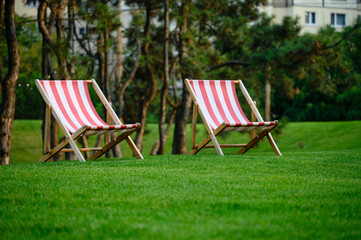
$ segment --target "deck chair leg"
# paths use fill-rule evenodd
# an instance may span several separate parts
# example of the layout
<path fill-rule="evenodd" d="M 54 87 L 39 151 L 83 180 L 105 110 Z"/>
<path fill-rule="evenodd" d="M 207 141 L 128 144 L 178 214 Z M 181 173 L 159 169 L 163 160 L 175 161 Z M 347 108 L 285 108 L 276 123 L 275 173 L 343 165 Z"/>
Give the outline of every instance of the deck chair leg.
<path fill-rule="evenodd" d="M 276 155 L 281 156 L 282 156 L 282 155 L 279 149 L 272 136 L 271 133 L 269 133 L 266 135 L 269 142 L 272 148 Z"/>
<path fill-rule="evenodd" d="M 238 153 L 242 154 L 246 152 L 253 146 L 258 142 L 265 136 L 275 127 L 276 127 L 275 124 L 274 126 L 264 129 L 261 133 L 250 141 L 247 145 L 237 152 Z"/>
<path fill-rule="evenodd" d="M 212 133 L 211 132 L 211 137 L 215 147 L 218 155 L 224 156 L 223 152 L 217 140 L 216 139 L 215 135 Z"/>
<path fill-rule="evenodd" d="M 107 144 L 100 150 L 94 153 L 89 159 L 95 159 L 99 157 L 105 153 L 118 143 L 126 138 L 137 129 L 132 129 L 134 130 L 124 132 L 117 137 L 116 139 L 112 140 Z"/>
<path fill-rule="evenodd" d="M 84 126 L 82 127 L 71 135 L 67 132 L 65 132 L 66 138 L 60 143 L 52 149 L 51 150 L 51 151 L 44 155 L 43 156 L 39 161 L 40 162 L 45 162 L 47 161 L 57 153 L 67 146 L 66 145 L 70 144 L 71 147 L 78 158 L 79 161 L 84 162 L 85 160 L 76 144 L 74 140 L 83 135 L 86 130 L 87 126 Z M 78 155 L 77 153 L 78 151 Z"/>
<path fill-rule="evenodd" d="M 133 141 L 130 137 L 129 135 L 126 139 L 126 141 L 132 150 L 135 156 L 139 159 L 143 160 L 144 158 L 139 150 Z"/>
<path fill-rule="evenodd" d="M 198 104 L 196 102 L 193 106 L 193 110 L 192 125 L 192 134 L 191 139 L 192 137 L 191 144 L 192 149 L 195 148 L 196 132 L 197 115 L 198 108 Z"/>
<path fill-rule="evenodd" d="M 256 129 L 254 129 L 250 131 L 250 139 L 253 140 L 251 139 L 255 138 L 256 134 Z M 251 115 L 251 122 L 256 122 L 256 117 L 254 112 L 252 110 Z M 256 101 L 253 101 L 253 102 L 256 107 Z"/>
<path fill-rule="evenodd" d="M 64 139 L 62 142 L 52 149 L 49 153 L 44 155 L 39 161 L 40 162 L 45 162 L 49 160 L 52 157 L 59 152 L 69 144 L 80 162 L 85 162 L 85 160 L 81 153 L 79 149 L 76 145 L 75 141 L 72 139 Z"/>
<path fill-rule="evenodd" d="M 189 152 L 189 155 L 195 155 L 197 153 L 206 145 L 211 141 L 211 138 L 209 134 L 208 137 L 207 137 L 200 143 L 191 150 L 191 152 Z"/>
<path fill-rule="evenodd" d="M 77 145 L 76 146 L 76 142 L 72 139 L 74 138 L 69 138 L 71 139 L 68 139 L 69 144 L 72 149 L 73 149 L 74 153 L 79 161 L 81 162 L 85 162 L 85 160 Z"/>
<path fill-rule="evenodd" d="M 44 132 L 43 149 L 43 154 L 46 154 L 50 152 L 50 130 L 51 112 L 51 106 L 50 104 L 46 104 L 45 111 Z"/>
<path fill-rule="evenodd" d="M 84 148 L 88 148 L 88 144 L 86 136 L 83 135 L 81 138 L 81 144 L 82 144 Z M 88 159 L 89 157 L 89 152 L 85 151 L 84 153 L 85 159 Z"/>
<path fill-rule="evenodd" d="M 68 144 L 68 140 L 66 139 L 64 139 L 64 140 L 52 149 L 51 150 L 50 152 L 42 156 L 38 162 L 45 162 L 47 161 L 66 146 Z"/>
<path fill-rule="evenodd" d="M 225 129 L 225 125 L 224 123 L 218 127 L 213 133 L 212 129 L 209 133 L 208 137 L 207 137 L 199 144 L 193 148 L 189 155 L 194 155 L 210 142 L 212 140 L 214 144 L 215 149 L 216 147 L 217 154 L 222 156 L 224 155 L 222 150 L 216 138 L 217 135 Z"/>

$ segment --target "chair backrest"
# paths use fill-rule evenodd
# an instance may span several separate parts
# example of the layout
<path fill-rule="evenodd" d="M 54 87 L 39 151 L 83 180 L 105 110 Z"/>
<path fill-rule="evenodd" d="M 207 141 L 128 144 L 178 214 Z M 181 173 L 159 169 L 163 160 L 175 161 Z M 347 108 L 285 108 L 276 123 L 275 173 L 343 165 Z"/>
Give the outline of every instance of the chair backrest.
<path fill-rule="evenodd" d="M 71 134 L 84 125 L 95 126 L 107 125 L 102 119 L 96 111 L 94 106 L 91 100 L 88 88 L 88 80 L 37 80 L 41 84 L 39 84 L 46 96 L 51 106 L 58 116 L 60 120 Z"/>
<path fill-rule="evenodd" d="M 245 115 L 241 107 L 236 94 L 235 85 L 235 81 L 227 80 L 188 80 L 189 82 L 194 100 L 198 103 L 200 109 L 205 119 L 209 124 L 212 129 L 215 129 L 224 122 L 231 124 L 242 123 L 242 125 L 246 125 L 250 122 Z"/>

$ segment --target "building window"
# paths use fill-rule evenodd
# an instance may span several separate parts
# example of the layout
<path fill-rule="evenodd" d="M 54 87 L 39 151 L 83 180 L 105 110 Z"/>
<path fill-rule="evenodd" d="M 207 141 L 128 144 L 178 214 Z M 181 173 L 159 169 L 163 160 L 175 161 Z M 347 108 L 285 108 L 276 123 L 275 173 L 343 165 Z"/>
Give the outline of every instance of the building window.
<path fill-rule="evenodd" d="M 316 25 L 316 13 L 314 12 L 306 12 L 305 21 L 306 24 L 309 25 Z"/>
<path fill-rule="evenodd" d="M 81 27 L 80 29 L 79 27 L 79 34 L 81 35 L 85 35 L 85 28 Z"/>
<path fill-rule="evenodd" d="M 39 7 L 39 0 L 28 0 L 25 5 L 26 7 L 31 8 L 35 8 Z"/>
<path fill-rule="evenodd" d="M 346 25 L 346 14 L 341 14 L 331 13 L 331 25 L 335 27 L 342 27 Z"/>

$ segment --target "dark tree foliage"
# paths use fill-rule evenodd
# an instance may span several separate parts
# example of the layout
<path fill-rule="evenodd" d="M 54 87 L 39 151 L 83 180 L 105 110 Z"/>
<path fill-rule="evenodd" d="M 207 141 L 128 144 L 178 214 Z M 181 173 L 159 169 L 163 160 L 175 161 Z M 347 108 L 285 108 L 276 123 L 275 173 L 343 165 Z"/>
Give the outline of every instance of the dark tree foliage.
<path fill-rule="evenodd" d="M 340 33 L 336 32 L 334 28 L 328 27 L 321 29 L 317 35 L 307 34 L 300 35 L 300 29 L 297 19 L 285 18 L 281 24 L 272 24 L 271 19 L 263 16 L 259 21 L 248 28 L 246 36 L 239 39 L 243 44 L 233 46 L 230 51 L 224 50 L 222 41 L 218 46 L 222 54 L 222 58 L 226 60 L 220 64 L 213 65 L 212 71 L 217 76 L 228 75 L 243 79 L 250 88 L 260 108 L 264 110 L 264 82 L 268 79 L 272 85 L 272 118 L 286 117 L 293 121 L 338 120 L 361 119 L 357 113 L 358 107 L 350 102 L 349 96 L 355 96 L 359 90 L 360 75 L 358 73 L 357 49 L 359 41 L 357 37 L 360 33 L 360 23 L 355 23 L 354 27 L 346 28 Z M 226 47 L 231 43 L 225 42 Z"/>

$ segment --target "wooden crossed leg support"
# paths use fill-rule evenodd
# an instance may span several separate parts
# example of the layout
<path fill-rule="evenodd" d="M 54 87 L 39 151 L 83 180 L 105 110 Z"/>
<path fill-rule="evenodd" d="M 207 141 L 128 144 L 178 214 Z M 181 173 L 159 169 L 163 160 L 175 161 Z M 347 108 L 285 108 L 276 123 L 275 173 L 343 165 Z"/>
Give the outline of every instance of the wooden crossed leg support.
<path fill-rule="evenodd" d="M 112 141 L 108 142 L 104 147 L 100 148 L 78 148 L 76 145 L 76 140 L 85 134 L 88 126 L 84 126 L 82 127 L 72 134 L 68 136 L 60 143 L 55 147 L 48 152 L 46 152 L 44 156 L 38 162 L 45 162 L 52 158 L 56 154 L 59 152 L 74 152 L 77 157 L 81 162 L 86 162 L 81 152 L 97 151 L 93 155 L 88 158 L 91 159 L 95 159 L 100 157 L 114 146 L 120 142 L 125 139 L 131 148 L 135 156 L 140 159 L 143 159 L 143 157 L 138 150 L 132 140 L 129 136 L 141 126 L 138 127 L 122 133 L 116 138 Z M 72 149 L 64 149 L 68 143 Z"/>
<path fill-rule="evenodd" d="M 255 104 L 249 95 L 241 80 L 190 80 L 186 79 L 185 82 L 194 102 L 192 129 L 192 151 L 188 154 L 195 154 L 203 148 L 216 148 L 218 155 L 224 155 L 221 147 L 242 147 L 237 153 L 245 153 L 264 137 L 266 136 L 272 148 L 276 155 L 282 156 L 270 132 L 278 125 L 278 121 L 268 122 L 264 122 Z M 223 131 L 249 131 L 251 128 L 251 141 L 246 144 L 219 144 L 216 138 L 217 135 Z M 252 122 L 250 122 L 244 114 L 237 98 L 235 87 L 238 84 L 252 111 Z M 202 121 L 208 132 L 208 136 L 197 145 L 195 144 L 196 132 L 196 125 L 198 112 L 200 114 Z M 255 129 L 263 129 L 257 136 L 255 133 Z M 209 141 L 213 141 L 214 145 L 208 145 Z M 238 121 L 233 120 L 238 118 Z M 255 119 L 259 120 L 256 123 Z"/>
<path fill-rule="evenodd" d="M 108 151 L 117 144 L 123 140 L 127 142 L 136 157 L 143 159 L 142 155 L 132 140 L 129 135 L 140 128 L 140 124 L 122 124 L 112 108 L 111 103 L 107 100 L 94 79 L 92 80 L 36 80 L 36 84 L 46 103 L 45 123 L 44 134 L 44 155 L 39 161 L 43 162 L 48 160 L 58 152 L 74 152 L 79 161 L 85 162 L 85 159 L 81 152 L 96 151 L 89 159 L 96 159 Z M 87 148 L 85 144 L 85 148 L 77 148 L 76 140 L 82 136 L 84 142 L 87 141 L 83 138 L 87 135 L 104 134 L 108 135 L 117 130 L 121 134 L 112 140 L 108 137 L 104 147 Z M 96 111 L 89 94 L 88 85 L 92 85 L 99 98 L 107 111 L 107 118 L 115 124 L 113 125 L 103 121 Z M 59 144 L 50 150 L 50 122 L 51 114 L 53 114 L 54 118 L 64 134 L 65 139 Z M 70 149 L 64 149 L 69 143 Z"/>
<path fill-rule="evenodd" d="M 219 144 L 217 140 L 216 141 L 216 136 L 223 131 L 227 127 L 227 123 L 223 123 L 216 129 L 214 131 L 210 129 L 208 136 L 197 145 L 195 145 L 196 129 L 195 130 L 196 125 L 197 113 L 197 106 L 195 103 L 194 107 L 194 111 L 192 127 L 192 149 L 189 153 L 190 155 L 194 155 L 199 152 L 203 148 L 216 148 L 218 155 L 224 155 L 221 147 L 243 147 L 236 153 L 242 154 L 246 152 L 262 139 L 263 137 L 267 136 L 269 142 L 276 155 L 281 156 L 282 155 L 272 137 L 270 133 L 278 124 L 278 121 L 276 121 L 276 124 L 271 126 L 264 129 L 257 135 L 247 144 Z M 213 141 L 214 145 L 206 145 L 211 141 Z"/>

